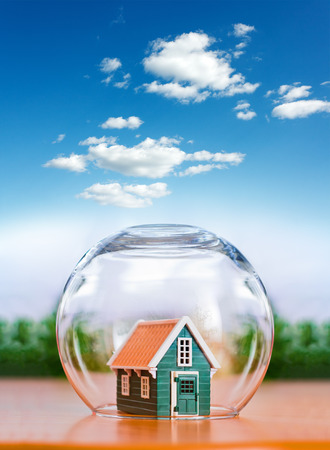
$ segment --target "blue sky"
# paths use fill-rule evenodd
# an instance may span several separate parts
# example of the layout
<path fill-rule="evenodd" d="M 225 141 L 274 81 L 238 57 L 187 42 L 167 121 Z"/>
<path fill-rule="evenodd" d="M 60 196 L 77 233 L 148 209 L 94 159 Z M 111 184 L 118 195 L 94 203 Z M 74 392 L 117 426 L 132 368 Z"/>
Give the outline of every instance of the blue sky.
<path fill-rule="evenodd" d="M 28 314 L 33 310 L 46 314 L 60 294 L 65 279 L 83 252 L 97 240 L 123 227 L 144 223 L 172 222 L 199 225 L 218 233 L 236 245 L 256 267 L 279 311 L 292 320 L 309 317 L 321 320 L 330 317 L 327 254 L 329 250 L 329 197 L 330 187 L 329 141 L 330 93 L 329 34 L 330 16 L 329 1 L 232 1 L 32 2 L 0 1 L 1 86 L 2 190 L 1 198 L 2 234 L 2 272 L 5 278 L 1 301 L 5 306 L 3 315 Z"/>

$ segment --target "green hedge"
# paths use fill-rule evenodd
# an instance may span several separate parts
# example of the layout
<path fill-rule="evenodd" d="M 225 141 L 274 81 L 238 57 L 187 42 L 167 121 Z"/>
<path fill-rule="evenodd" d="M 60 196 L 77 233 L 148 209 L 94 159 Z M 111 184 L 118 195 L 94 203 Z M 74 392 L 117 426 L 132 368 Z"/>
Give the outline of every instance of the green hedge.
<path fill-rule="evenodd" d="M 27 319 L 21 319 L 11 322 L 0 320 L 0 376 L 63 376 L 63 371 L 57 351 L 55 326 L 56 318 L 54 313 L 39 322 Z M 267 374 L 267 379 L 285 378 L 283 379 L 330 378 L 330 322 L 318 325 L 310 321 L 301 322 L 296 324 L 290 324 L 275 314 L 275 340 L 271 362 Z M 83 360 L 94 361 L 95 357 L 86 350 Z M 247 346 L 250 341 L 248 333 L 246 338 Z M 91 371 L 95 367 L 89 364 Z M 106 366 L 103 370 L 109 370 Z M 92 345 L 86 347 L 91 349 Z"/>

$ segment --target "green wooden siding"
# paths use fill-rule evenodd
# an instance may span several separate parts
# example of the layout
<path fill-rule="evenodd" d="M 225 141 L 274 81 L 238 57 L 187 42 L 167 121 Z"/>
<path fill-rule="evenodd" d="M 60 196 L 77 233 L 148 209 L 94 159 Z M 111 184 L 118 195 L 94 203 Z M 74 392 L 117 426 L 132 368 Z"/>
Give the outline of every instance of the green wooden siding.
<path fill-rule="evenodd" d="M 117 383 L 117 405 L 118 409 L 124 412 L 143 415 L 157 415 L 157 382 L 152 377 L 148 371 L 142 371 L 141 376 L 149 376 L 150 395 L 150 399 L 141 398 L 141 379 L 132 369 L 132 373 L 129 379 L 130 395 L 128 396 L 122 395 L 121 390 L 121 375 L 127 375 L 123 369 L 118 370 Z"/>
<path fill-rule="evenodd" d="M 157 415 L 162 416 L 169 416 L 171 413 L 171 371 L 199 371 L 199 415 L 206 415 L 210 414 L 210 365 L 208 361 L 190 333 L 186 326 L 184 327 L 179 334 L 158 365 L 157 370 L 157 394 L 158 398 L 157 405 Z M 177 365 L 177 337 L 192 337 L 192 366 L 188 367 L 182 367 Z"/>

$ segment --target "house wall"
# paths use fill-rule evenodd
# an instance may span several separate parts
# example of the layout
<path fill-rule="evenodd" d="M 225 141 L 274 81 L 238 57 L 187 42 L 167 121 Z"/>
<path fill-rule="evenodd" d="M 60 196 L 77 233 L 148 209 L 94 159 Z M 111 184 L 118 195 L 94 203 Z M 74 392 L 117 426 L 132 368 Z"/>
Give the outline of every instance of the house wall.
<path fill-rule="evenodd" d="M 164 416 L 169 416 L 171 413 L 171 371 L 199 371 L 199 415 L 210 415 L 210 365 L 204 354 L 197 344 L 187 328 L 188 327 L 184 327 L 179 334 L 178 337 L 192 337 L 192 367 L 182 367 L 177 365 L 177 337 L 158 365 L 157 370 L 157 391 L 158 395 L 157 410 L 157 415 Z"/>
<path fill-rule="evenodd" d="M 132 373 L 129 378 L 130 384 L 130 396 L 121 395 L 121 375 L 127 375 L 123 369 L 118 370 L 117 383 L 117 406 L 119 410 L 132 414 L 151 415 L 157 415 L 157 382 L 152 377 L 148 371 L 142 371 L 141 376 L 149 376 L 150 395 L 150 399 L 141 398 L 141 379 L 132 369 Z"/>

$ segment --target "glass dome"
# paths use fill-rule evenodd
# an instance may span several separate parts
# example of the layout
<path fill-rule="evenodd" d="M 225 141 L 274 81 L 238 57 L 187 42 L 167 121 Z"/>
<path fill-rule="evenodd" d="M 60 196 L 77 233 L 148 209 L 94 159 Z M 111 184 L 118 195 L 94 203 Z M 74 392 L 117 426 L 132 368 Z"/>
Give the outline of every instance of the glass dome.
<path fill-rule="evenodd" d="M 262 381 L 269 363 L 273 341 L 273 320 L 271 310 L 263 284 L 251 265 L 234 246 L 212 233 L 196 227 L 184 225 L 145 225 L 130 228 L 102 240 L 86 253 L 69 277 L 58 309 L 57 324 L 58 347 L 63 367 L 70 382 L 78 394 L 95 414 L 111 417 L 161 418 L 182 419 L 234 417 L 247 404 Z"/>

